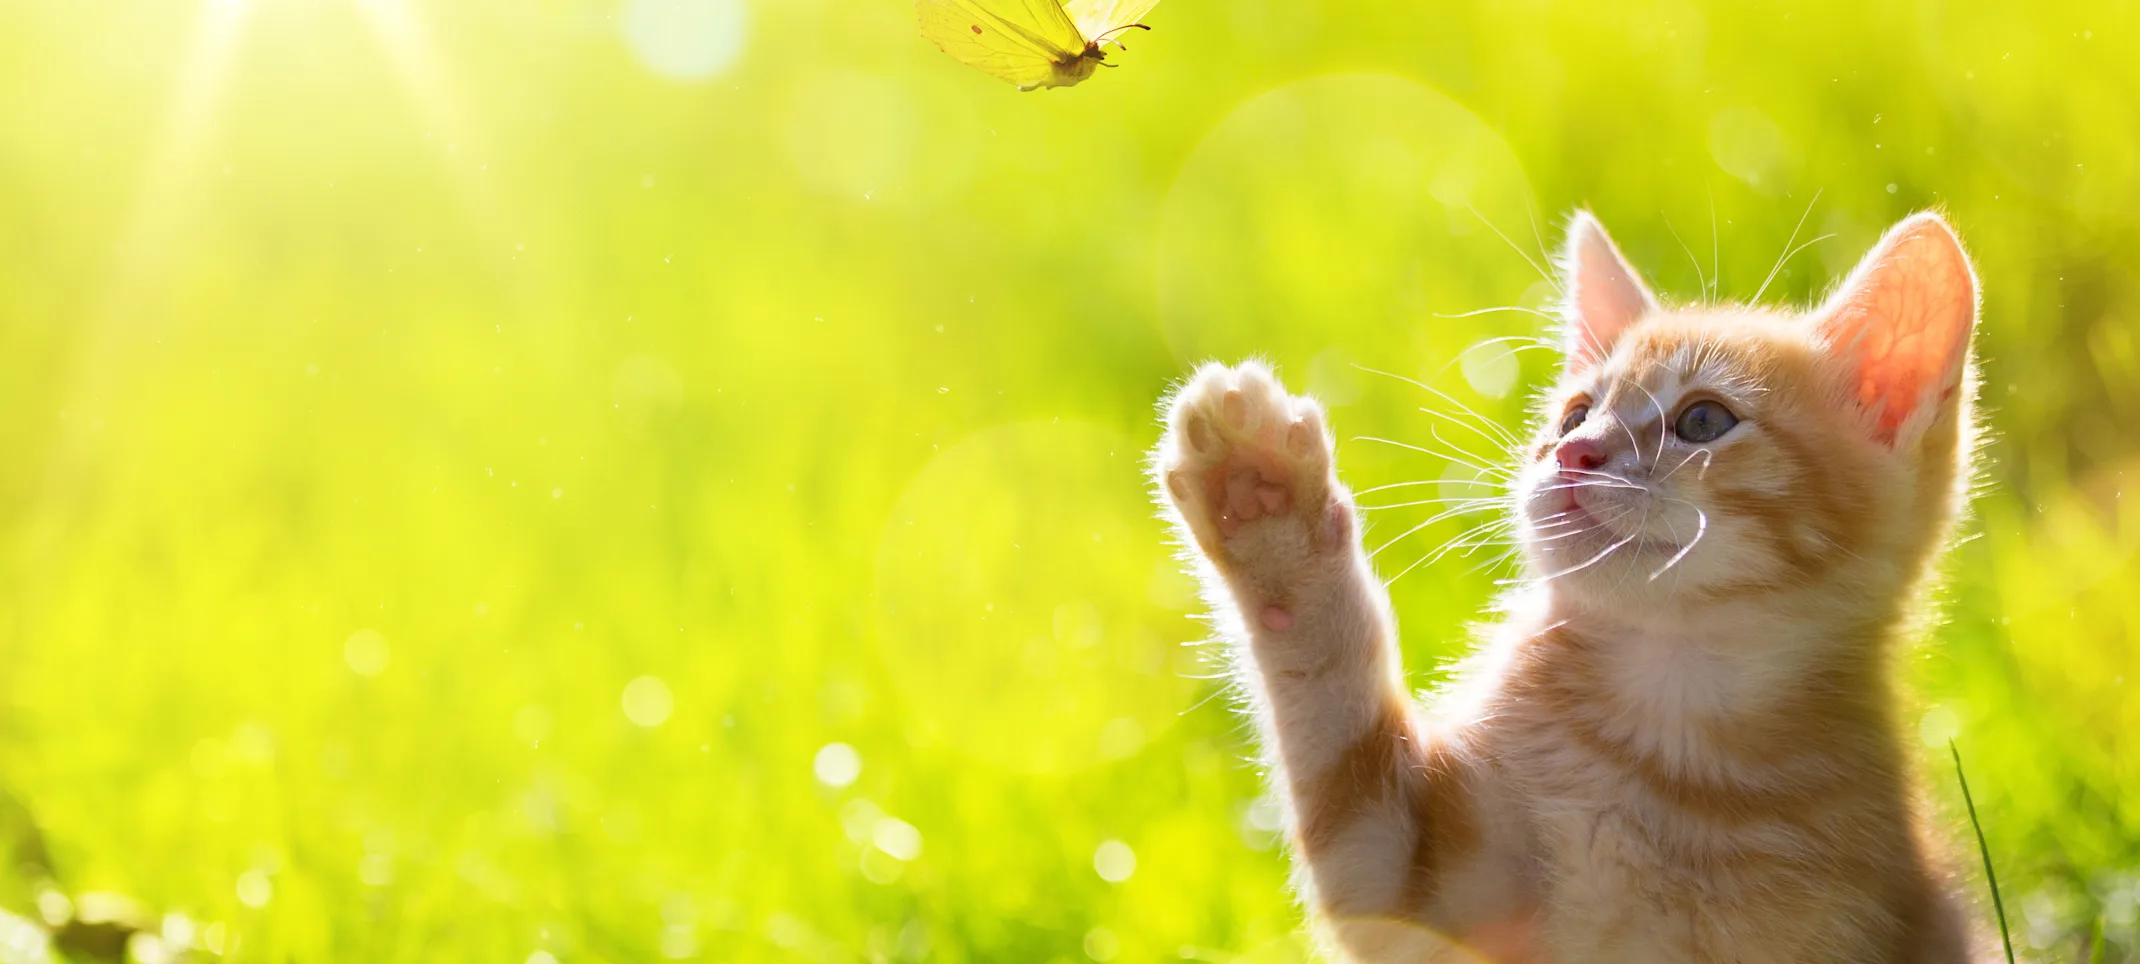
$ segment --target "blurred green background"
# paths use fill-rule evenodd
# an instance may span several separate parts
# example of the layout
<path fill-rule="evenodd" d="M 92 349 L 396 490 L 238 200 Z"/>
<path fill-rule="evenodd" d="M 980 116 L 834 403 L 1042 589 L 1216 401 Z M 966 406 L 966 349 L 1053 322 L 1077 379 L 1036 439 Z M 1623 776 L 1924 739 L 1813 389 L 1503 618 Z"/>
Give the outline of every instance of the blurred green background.
<path fill-rule="evenodd" d="M 117 893 L 145 907 L 144 958 L 187 946 L 260 961 L 1287 961 L 1307 955 L 1245 731 L 1198 647 L 1205 631 L 1139 478 L 1160 394 L 1199 359 L 1264 354 L 1331 405 L 1349 482 L 1478 484 L 1451 461 L 1355 437 L 1435 445 L 1415 378 L 1510 426 L 1553 362 L 1497 337 L 1539 335 L 1552 290 L 1532 267 L 1570 209 L 1591 205 L 1668 298 L 1727 297 L 1805 303 L 1905 212 L 1943 206 L 1980 259 L 1989 446 L 1973 535 L 1953 556 L 1947 620 L 1910 661 L 1929 784 L 1963 840 L 1945 737 L 1959 737 L 2023 951 L 2041 961 L 2140 955 L 2140 706 L 2130 698 L 2140 617 L 2140 326 L 2140 12 L 2131 3 L 1444 3 L 1167 0 L 1101 75 L 1077 89 L 1019 94 L 921 40 L 906 0 L 434 0 L 31 0 L 0 6 L 0 780 L 15 858 L 0 873 L 0 956 L 42 960 L 32 920 Z M 1490 549 L 1419 566 L 1392 586 L 1421 684 L 1509 572 Z M 1377 557 L 1392 576 L 1479 519 L 1434 523 Z M 1425 517 L 1393 508 L 1371 519 L 1376 544 Z"/>

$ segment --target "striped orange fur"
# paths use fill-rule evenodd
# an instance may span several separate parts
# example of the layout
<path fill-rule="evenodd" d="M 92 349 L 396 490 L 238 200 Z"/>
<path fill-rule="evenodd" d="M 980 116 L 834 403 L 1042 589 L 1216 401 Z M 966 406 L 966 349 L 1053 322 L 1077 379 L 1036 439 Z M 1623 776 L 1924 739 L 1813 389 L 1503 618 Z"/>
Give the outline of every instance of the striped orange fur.
<path fill-rule="evenodd" d="M 1969 344 L 1977 313 L 1976 277 L 1958 238 L 1937 214 L 1918 214 L 1895 226 L 1826 302 L 1805 313 L 1726 305 L 1661 305 L 1591 217 L 1578 214 L 1563 249 L 1567 366 L 1543 404 L 1512 493 L 1518 542 L 1529 573 L 1451 689 L 1424 707 L 1407 697 L 1387 598 L 1365 554 L 1320 408 L 1285 391 L 1264 365 L 1205 365 L 1172 400 L 1153 472 L 1230 637 L 1288 815 L 1299 888 L 1336 952 L 1359 961 L 1954 962 L 1979 959 L 1985 947 L 1954 894 L 1921 814 L 1896 719 L 1891 656 L 1921 619 L 1937 556 L 1964 505 L 1976 435 Z"/>

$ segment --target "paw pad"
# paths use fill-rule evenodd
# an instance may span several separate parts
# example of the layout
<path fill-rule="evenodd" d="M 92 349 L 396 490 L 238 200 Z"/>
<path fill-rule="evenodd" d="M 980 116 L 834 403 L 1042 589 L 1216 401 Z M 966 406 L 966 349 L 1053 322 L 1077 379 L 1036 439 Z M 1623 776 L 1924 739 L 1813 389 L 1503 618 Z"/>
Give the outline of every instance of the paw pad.
<path fill-rule="evenodd" d="M 1167 438 L 1162 441 L 1157 467 L 1165 489 L 1200 546 L 1218 562 L 1230 558 L 1225 544 L 1253 527 L 1274 522 L 1300 523 L 1310 542 L 1326 542 L 1336 485 L 1331 476 L 1331 448 L 1319 408 L 1309 399 L 1288 395 L 1266 367 L 1249 364 L 1231 368 L 1214 365 L 1203 367 L 1172 403 Z"/>

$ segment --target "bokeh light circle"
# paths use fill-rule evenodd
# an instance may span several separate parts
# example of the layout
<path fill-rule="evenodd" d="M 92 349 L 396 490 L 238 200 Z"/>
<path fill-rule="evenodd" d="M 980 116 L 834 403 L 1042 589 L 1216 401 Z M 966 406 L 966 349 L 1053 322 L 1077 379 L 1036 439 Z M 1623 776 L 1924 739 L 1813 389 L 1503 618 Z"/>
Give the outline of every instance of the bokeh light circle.
<path fill-rule="evenodd" d="M 274 887 L 271 879 L 267 873 L 258 869 L 244 871 L 237 879 L 235 889 L 240 902 L 246 906 L 257 909 L 264 907 L 273 899 Z"/>
<path fill-rule="evenodd" d="M 1117 840 L 1109 840 L 1100 844 L 1095 851 L 1093 863 L 1096 874 L 1108 883 L 1120 883 L 1129 879 L 1136 871 L 1137 861 L 1134 851 L 1129 845 Z"/>
<path fill-rule="evenodd" d="M 1146 741 L 1166 730 L 1195 698 L 1196 654 L 1180 644 L 1204 636 L 1203 628 L 1150 590 L 1156 569 L 1175 565 L 1144 489 L 1141 447 L 1107 430 L 1082 422 L 1020 423 L 984 431 L 942 451 L 909 484 L 885 526 L 877 560 L 876 597 L 882 658 L 904 699 L 908 741 L 917 745 L 950 745 L 1012 770 L 1038 773 L 1077 769 L 1124 755 L 1125 732 Z"/>
<path fill-rule="evenodd" d="M 704 81 L 724 73 L 741 56 L 748 34 L 748 14 L 742 0 L 631 0 L 623 15 L 624 36 L 634 53 L 647 68 L 662 76 L 679 81 Z"/>
<path fill-rule="evenodd" d="M 828 787 L 843 788 L 852 784 L 859 777 L 862 767 L 862 761 L 857 751 L 848 744 L 836 742 L 824 745 L 813 757 L 813 771 L 818 780 Z"/>
<path fill-rule="evenodd" d="M 1265 93 L 1240 105 L 1207 135 L 1185 163 L 1161 214 L 1158 275 L 1160 311 L 1168 343 L 1183 363 L 1256 354 L 1305 361 L 1334 344 L 1351 346 L 1368 364 L 1379 360 L 1365 351 L 1408 327 L 1476 330 L 1476 325 L 1445 325 L 1441 317 L 1502 303 L 1538 276 L 1492 229 L 1498 228 L 1536 260 L 1539 224 L 1524 173 L 1502 137 L 1454 101 L 1421 83 L 1387 74 L 1343 74 L 1313 78 Z M 1470 342 L 1466 337 L 1446 347 L 1449 356 Z"/>
<path fill-rule="evenodd" d="M 621 702 L 624 714 L 633 724 L 646 728 L 658 727 L 670 719 L 674 706 L 673 695 L 664 681 L 657 676 L 641 676 L 628 683 L 622 693 Z"/>
<path fill-rule="evenodd" d="M 374 677 L 384 672 L 390 661 L 390 651 L 384 636 L 376 630 L 367 628 L 356 630 L 346 639 L 343 648 L 343 659 L 351 670 L 361 676 Z"/>

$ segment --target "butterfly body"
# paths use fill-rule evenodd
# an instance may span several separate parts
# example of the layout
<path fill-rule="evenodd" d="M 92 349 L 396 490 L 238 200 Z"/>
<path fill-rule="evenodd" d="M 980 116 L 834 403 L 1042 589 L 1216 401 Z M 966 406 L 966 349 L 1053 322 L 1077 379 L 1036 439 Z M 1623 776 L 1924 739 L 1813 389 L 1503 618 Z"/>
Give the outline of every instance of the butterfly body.
<path fill-rule="evenodd" d="M 952 57 L 1025 90 L 1073 86 L 1091 77 L 1100 66 L 1108 66 L 1102 44 L 1114 41 L 1112 36 L 1130 28 L 1150 29 L 1137 22 L 1158 0 L 915 0 L 923 35 Z"/>
<path fill-rule="evenodd" d="M 1084 49 L 1075 56 L 1066 60 L 1051 62 L 1052 72 L 1047 81 L 1034 86 L 1022 86 L 1020 90 L 1030 90 L 1046 87 L 1068 87 L 1084 81 L 1093 75 L 1099 66 L 1104 65 L 1105 54 L 1097 42 L 1088 42 Z"/>

